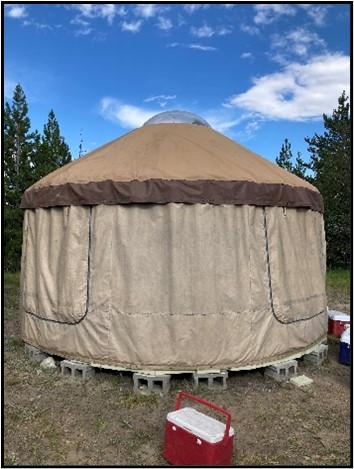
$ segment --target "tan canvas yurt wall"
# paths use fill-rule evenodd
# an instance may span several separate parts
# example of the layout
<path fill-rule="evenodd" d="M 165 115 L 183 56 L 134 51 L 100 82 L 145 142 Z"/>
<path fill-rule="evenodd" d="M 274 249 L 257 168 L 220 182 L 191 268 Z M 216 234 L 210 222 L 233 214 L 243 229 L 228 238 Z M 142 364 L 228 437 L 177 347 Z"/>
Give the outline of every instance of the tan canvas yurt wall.
<path fill-rule="evenodd" d="M 204 125 L 177 123 L 160 123 L 143 126 L 48 175 L 26 191 L 21 204 L 25 210 L 22 268 L 23 337 L 26 342 L 54 354 L 104 366 L 132 369 L 191 370 L 206 368 L 245 368 L 258 366 L 303 353 L 321 340 L 326 333 L 325 246 L 321 196 L 313 186 L 265 160 Z"/>

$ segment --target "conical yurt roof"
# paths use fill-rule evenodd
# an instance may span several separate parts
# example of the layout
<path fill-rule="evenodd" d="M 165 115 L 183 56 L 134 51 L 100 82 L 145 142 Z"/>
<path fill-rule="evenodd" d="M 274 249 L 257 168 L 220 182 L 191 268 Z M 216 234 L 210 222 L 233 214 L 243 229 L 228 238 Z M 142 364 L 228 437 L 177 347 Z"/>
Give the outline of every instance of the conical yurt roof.
<path fill-rule="evenodd" d="M 261 206 L 277 206 L 309 208 L 318 211 L 323 211 L 322 197 L 317 189 L 306 181 L 286 171 L 211 128 L 205 120 L 188 112 L 181 116 L 177 111 L 173 118 L 173 113 L 162 113 L 149 120 L 146 124 L 102 146 L 83 157 L 75 160 L 44 177 L 24 192 L 21 207 L 27 208 L 49 207 L 53 206 L 139 203 L 167 203 L 171 202 L 225 204 L 247 204 Z"/>

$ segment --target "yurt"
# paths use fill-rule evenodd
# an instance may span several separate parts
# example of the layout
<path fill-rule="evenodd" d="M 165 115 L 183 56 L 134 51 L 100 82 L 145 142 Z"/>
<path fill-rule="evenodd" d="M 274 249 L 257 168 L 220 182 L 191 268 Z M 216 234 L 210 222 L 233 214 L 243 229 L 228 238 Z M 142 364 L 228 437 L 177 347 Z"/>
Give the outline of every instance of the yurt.
<path fill-rule="evenodd" d="M 325 243 L 322 198 L 317 189 L 307 182 L 273 164 L 211 128 L 205 120 L 189 112 L 171 111 L 157 115 L 138 128 L 49 174 L 27 189 L 22 200 L 24 215 L 21 296 L 23 312 L 22 330 L 24 342 L 51 354 L 97 366 L 115 369 L 179 372 L 211 369 L 230 370 L 249 369 L 303 356 L 324 339 L 327 327 L 325 283 Z"/>

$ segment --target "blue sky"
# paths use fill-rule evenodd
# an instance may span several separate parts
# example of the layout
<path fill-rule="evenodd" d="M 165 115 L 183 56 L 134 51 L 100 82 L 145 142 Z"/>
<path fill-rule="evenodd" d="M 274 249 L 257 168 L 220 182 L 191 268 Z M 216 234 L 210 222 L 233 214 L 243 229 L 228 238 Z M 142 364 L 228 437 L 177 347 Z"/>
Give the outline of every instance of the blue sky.
<path fill-rule="evenodd" d="M 194 112 L 204 117 L 215 129 L 273 161 L 285 137 L 291 141 L 294 155 L 298 150 L 307 158 L 305 137 L 323 131 L 322 113 L 331 113 L 343 88 L 349 95 L 350 45 L 350 7 L 346 4 L 198 4 L 31 4 L 5 5 L 5 98 L 10 99 L 16 82 L 21 82 L 28 99 L 32 126 L 41 131 L 51 108 L 55 111 L 65 138 L 76 158 L 82 133 L 85 151 L 89 151 L 140 125 L 155 113 L 171 109 L 181 109 Z"/>

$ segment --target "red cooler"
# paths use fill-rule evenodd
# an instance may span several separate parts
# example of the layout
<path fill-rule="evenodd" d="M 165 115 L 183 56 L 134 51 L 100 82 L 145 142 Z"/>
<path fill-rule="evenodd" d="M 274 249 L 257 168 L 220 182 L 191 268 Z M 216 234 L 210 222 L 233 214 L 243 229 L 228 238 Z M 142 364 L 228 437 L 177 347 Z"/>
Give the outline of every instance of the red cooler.
<path fill-rule="evenodd" d="M 233 448 L 234 430 L 230 427 L 231 421 L 231 417 L 230 413 L 219 407 L 209 402 L 185 392 L 181 391 L 177 394 L 175 411 L 168 413 L 165 430 L 164 452 L 163 457 L 173 465 L 195 465 L 206 466 L 231 465 Z M 185 407 L 181 408 L 181 400 L 185 398 L 200 403 L 224 415 L 227 419 L 225 424 L 200 412 L 193 408 L 189 407 Z"/>
<path fill-rule="evenodd" d="M 348 314 L 333 310 L 329 310 L 328 313 L 328 334 L 333 335 L 337 337 L 341 337 L 341 336 L 344 331 L 346 327 L 350 325 L 350 317 Z"/>

